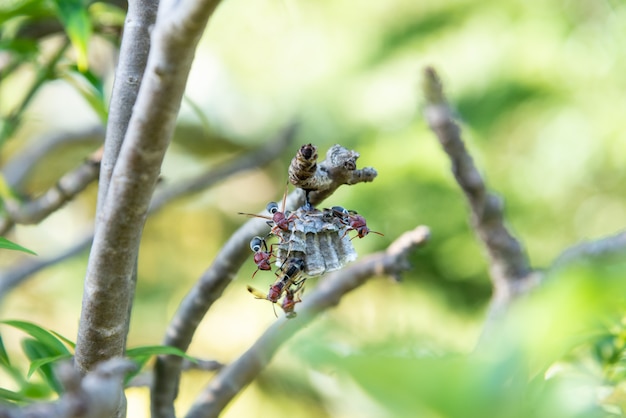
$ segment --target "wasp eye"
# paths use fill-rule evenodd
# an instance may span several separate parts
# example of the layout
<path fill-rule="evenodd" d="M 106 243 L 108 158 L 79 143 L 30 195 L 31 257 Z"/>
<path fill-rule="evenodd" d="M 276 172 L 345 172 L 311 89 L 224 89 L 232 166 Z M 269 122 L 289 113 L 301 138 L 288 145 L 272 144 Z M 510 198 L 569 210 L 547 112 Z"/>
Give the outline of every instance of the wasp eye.
<path fill-rule="evenodd" d="M 261 250 L 263 243 L 263 239 L 257 236 L 255 236 L 250 242 L 250 247 L 253 252 L 257 252 Z"/>
<path fill-rule="evenodd" d="M 267 204 L 266 208 L 269 213 L 273 215 L 274 214 L 278 212 L 278 204 L 275 202 L 271 202 Z"/>

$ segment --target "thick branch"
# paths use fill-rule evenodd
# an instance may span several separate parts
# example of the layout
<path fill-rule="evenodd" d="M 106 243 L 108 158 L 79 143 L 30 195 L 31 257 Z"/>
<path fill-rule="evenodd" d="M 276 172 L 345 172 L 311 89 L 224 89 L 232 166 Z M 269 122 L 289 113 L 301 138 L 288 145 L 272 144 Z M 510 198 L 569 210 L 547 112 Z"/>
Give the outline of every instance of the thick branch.
<path fill-rule="evenodd" d="M 264 220 L 256 218 L 250 220 L 236 231 L 224 245 L 214 261 L 183 300 L 170 324 L 163 344 L 176 347 L 184 351 L 188 348 L 196 328 L 212 304 L 219 298 L 226 287 L 235 276 L 240 267 L 250 255 L 249 244 L 252 237 L 267 234 L 267 225 Z M 174 356 L 160 356 L 155 365 L 155 381 L 151 394 L 152 417 L 157 418 L 168 418 L 175 415 L 173 404 L 176 394 L 181 367 L 181 358 Z M 344 165 L 345 161 L 329 151 L 327 159 L 319 164 L 325 166 L 331 175 L 330 180 L 325 187 L 325 191 L 335 190 L 343 184 L 349 184 L 353 177 L 344 175 L 346 171 L 354 172 L 356 168 Z M 300 189 L 288 195 L 286 207 L 291 210 L 304 204 L 304 194 Z M 311 204 L 320 203 L 319 196 L 311 196 Z M 346 148 L 335 146 L 335 152 L 343 154 Z M 332 177 L 333 173 L 337 173 L 337 178 Z"/>
<path fill-rule="evenodd" d="M 439 77 L 432 68 L 427 68 L 424 73 L 424 92 L 427 102 L 424 112 L 425 118 L 452 162 L 452 170 L 456 180 L 461 187 L 468 201 L 472 216 L 472 225 L 485 247 L 490 259 L 490 273 L 494 288 L 494 294 L 497 299 L 508 300 L 522 289 L 525 280 L 531 274 L 531 268 L 523 247 L 504 224 L 502 199 L 487 190 L 484 182 L 461 138 L 460 128 L 452 118 L 452 111 L 445 99 Z"/>
<path fill-rule="evenodd" d="M 337 305 L 345 294 L 366 282 L 371 277 L 377 275 L 389 275 L 396 276 L 409 267 L 407 256 L 416 248 L 424 244 L 429 236 L 429 229 L 423 225 L 406 232 L 391 244 L 386 251 L 376 253 L 364 258 L 348 267 L 330 274 L 322 280 L 313 292 L 309 293 L 298 309 L 298 316 L 294 319 L 287 319 L 283 316 L 278 320 L 258 339 L 256 343 L 234 362 L 224 367 L 202 392 L 187 415 L 187 418 L 200 418 L 217 417 L 225 407 L 243 388 L 249 384 L 272 359 L 281 344 L 314 319 L 318 313 Z"/>
<path fill-rule="evenodd" d="M 99 361 L 123 354 L 128 330 L 131 301 L 135 285 L 132 279 L 141 235 L 151 197 L 160 171 L 161 164 L 172 134 L 197 44 L 209 18 L 219 1 L 185 1 L 159 9 L 159 13 L 152 35 L 151 49 L 145 73 L 121 150 L 113 171 L 110 184 L 96 222 L 95 234 L 87 270 L 76 350 L 76 365 L 82 373 L 88 371 Z"/>
<path fill-rule="evenodd" d="M 65 389 L 65 393 L 58 401 L 47 403 L 32 404 L 22 408 L 12 408 L 0 406 L 0 418 L 109 418 L 115 414 L 123 393 L 123 379 L 126 374 L 135 369 L 136 365 L 131 361 L 119 358 L 114 358 L 97 365 L 96 369 L 83 377 L 77 373 L 70 363 L 61 363 L 57 369 L 57 377 Z"/>
<path fill-rule="evenodd" d="M 116 71 L 109 109 L 107 128 L 99 182 L 98 209 L 104 203 L 112 173 L 120 151 L 123 140 L 126 134 L 146 66 L 150 49 L 150 31 L 154 25 L 158 6 L 158 0 L 130 0 L 124 26 L 124 31 L 120 48 L 119 60 Z"/>

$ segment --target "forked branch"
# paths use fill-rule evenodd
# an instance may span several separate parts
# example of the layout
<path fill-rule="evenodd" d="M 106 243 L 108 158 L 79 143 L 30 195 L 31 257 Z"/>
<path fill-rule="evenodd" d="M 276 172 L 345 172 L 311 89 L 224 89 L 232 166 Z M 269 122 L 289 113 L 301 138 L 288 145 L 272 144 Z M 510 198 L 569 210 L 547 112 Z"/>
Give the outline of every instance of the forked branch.
<path fill-rule="evenodd" d="M 298 310 L 298 316 L 294 319 L 279 318 L 245 353 L 232 363 L 224 367 L 199 395 L 186 417 L 191 418 L 202 418 L 217 417 L 231 400 L 244 388 L 266 367 L 282 344 L 316 317 L 320 312 L 338 305 L 344 295 L 363 284 L 372 277 L 383 275 L 397 276 L 409 268 L 408 256 L 413 251 L 426 243 L 429 237 L 429 229 L 424 226 L 419 226 L 413 230 L 406 232 L 397 239 L 384 251 L 372 254 L 341 270 L 331 273 L 320 282 L 301 304 Z"/>
<path fill-rule="evenodd" d="M 227 285 L 232 281 L 240 267 L 250 256 L 249 243 L 253 236 L 267 234 L 267 225 L 263 219 L 254 218 L 247 222 L 232 235 L 217 255 L 214 261 L 183 300 L 170 324 L 163 344 L 186 351 L 200 322 L 210 307 L 222 294 Z M 175 415 L 173 404 L 177 391 L 182 361 L 180 357 L 172 356 L 160 356 L 155 365 L 155 379 L 151 394 L 152 417 L 157 418 L 168 418 Z M 334 146 L 328 153 L 326 159 L 319 164 L 329 175 L 323 187 L 317 189 L 325 193 L 310 196 L 310 203 L 315 204 L 321 202 L 320 198 L 328 195 L 342 185 L 358 183 L 352 174 L 356 171 L 356 152 L 347 150 L 340 146 Z M 288 196 L 286 206 L 289 210 L 302 206 L 305 201 L 303 192 L 299 189 Z M 375 176 L 375 170 L 369 168 L 370 176 L 363 176 L 363 181 L 371 181 Z M 345 155 L 349 155 L 353 164 L 346 164 Z"/>

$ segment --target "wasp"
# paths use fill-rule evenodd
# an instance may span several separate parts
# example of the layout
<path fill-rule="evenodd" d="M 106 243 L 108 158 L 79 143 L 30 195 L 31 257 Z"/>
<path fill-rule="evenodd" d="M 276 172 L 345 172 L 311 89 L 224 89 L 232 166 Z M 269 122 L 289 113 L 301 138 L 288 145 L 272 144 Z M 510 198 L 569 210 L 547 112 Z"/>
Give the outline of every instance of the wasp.
<path fill-rule="evenodd" d="M 269 202 L 266 207 L 267 212 L 272 216 L 267 216 L 249 213 L 240 212 L 237 214 L 266 219 L 268 224 L 271 228 L 271 233 L 277 236 L 283 241 L 283 232 L 290 232 L 290 225 L 298 216 L 285 211 L 287 193 L 288 191 L 288 183 L 282 201 L 282 208 L 280 211 L 277 202 Z"/>
<path fill-rule="evenodd" d="M 273 248 L 276 244 L 273 244 L 268 247 L 266 241 L 262 238 L 256 235 L 250 242 L 250 247 L 254 254 L 254 261 L 257 266 L 257 268 L 251 277 L 253 278 L 259 270 L 271 270 L 271 258 L 274 257 Z"/>
<path fill-rule="evenodd" d="M 366 220 L 363 216 L 352 210 L 348 210 L 340 206 L 333 206 L 330 210 L 335 218 L 341 223 L 347 226 L 346 232 L 353 230 L 358 233 L 352 239 L 357 237 L 361 239 L 371 233 L 377 234 L 383 236 L 384 234 L 369 229 L 367 225 Z"/>
<path fill-rule="evenodd" d="M 304 269 L 304 261 L 301 259 L 288 259 L 276 272 L 277 279 L 270 287 L 268 293 L 266 294 L 248 285 L 246 289 L 258 299 L 264 299 L 276 304 L 284 293 L 286 300 L 283 300 L 281 306 L 286 313 L 290 318 L 296 315 L 293 309 L 296 303 L 300 302 L 299 297 L 296 296 L 297 292 L 301 289 L 304 283 L 305 279 L 300 277 Z"/>
<path fill-rule="evenodd" d="M 303 279 L 294 289 L 290 288 L 285 291 L 285 295 L 281 304 L 281 307 L 285 313 L 287 318 L 293 318 L 297 316 L 297 314 L 295 311 L 295 304 L 302 302 L 300 296 L 301 292 L 300 291 L 305 283 Z"/>

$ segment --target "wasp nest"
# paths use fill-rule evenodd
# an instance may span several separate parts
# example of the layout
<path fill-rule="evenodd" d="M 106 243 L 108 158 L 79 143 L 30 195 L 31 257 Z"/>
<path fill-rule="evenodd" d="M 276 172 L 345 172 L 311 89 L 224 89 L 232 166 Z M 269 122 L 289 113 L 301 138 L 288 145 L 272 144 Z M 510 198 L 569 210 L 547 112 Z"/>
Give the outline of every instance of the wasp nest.
<path fill-rule="evenodd" d="M 309 276 L 318 276 L 328 272 L 335 271 L 357 258 L 357 254 L 347 233 L 349 228 L 331 208 L 322 210 L 300 208 L 288 216 L 293 219 L 289 231 L 283 231 L 280 237 L 281 241 L 278 245 L 276 265 L 281 266 L 288 258 L 295 258 L 304 260 L 304 273 Z"/>
<path fill-rule="evenodd" d="M 338 206 L 328 209 L 319 210 L 313 206 L 331 194 L 341 185 L 372 181 L 377 175 L 376 170 L 368 167 L 358 170 L 355 163 L 360 154 L 335 144 L 327 153 L 326 159 L 318 164 L 317 148 L 313 144 L 302 145 L 289 167 L 289 181 L 304 192 L 305 197 L 303 206 L 292 212 L 285 211 L 286 191 L 281 207 L 273 201 L 266 206 L 270 216 L 240 213 L 247 215 L 266 219 L 270 229 L 267 237 L 254 237 L 250 243 L 257 269 L 253 276 L 260 270 L 271 270 L 272 261 L 278 268 L 275 272 L 276 277 L 267 294 L 249 286 L 248 290 L 256 297 L 278 304 L 289 318 L 296 316 L 294 308 L 300 301 L 306 277 L 318 276 L 341 268 L 358 257 L 348 232 L 355 231 L 357 237 L 362 238 L 370 232 L 364 217 Z M 278 242 L 270 244 L 266 241 L 269 236 L 277 236 Z"/>

